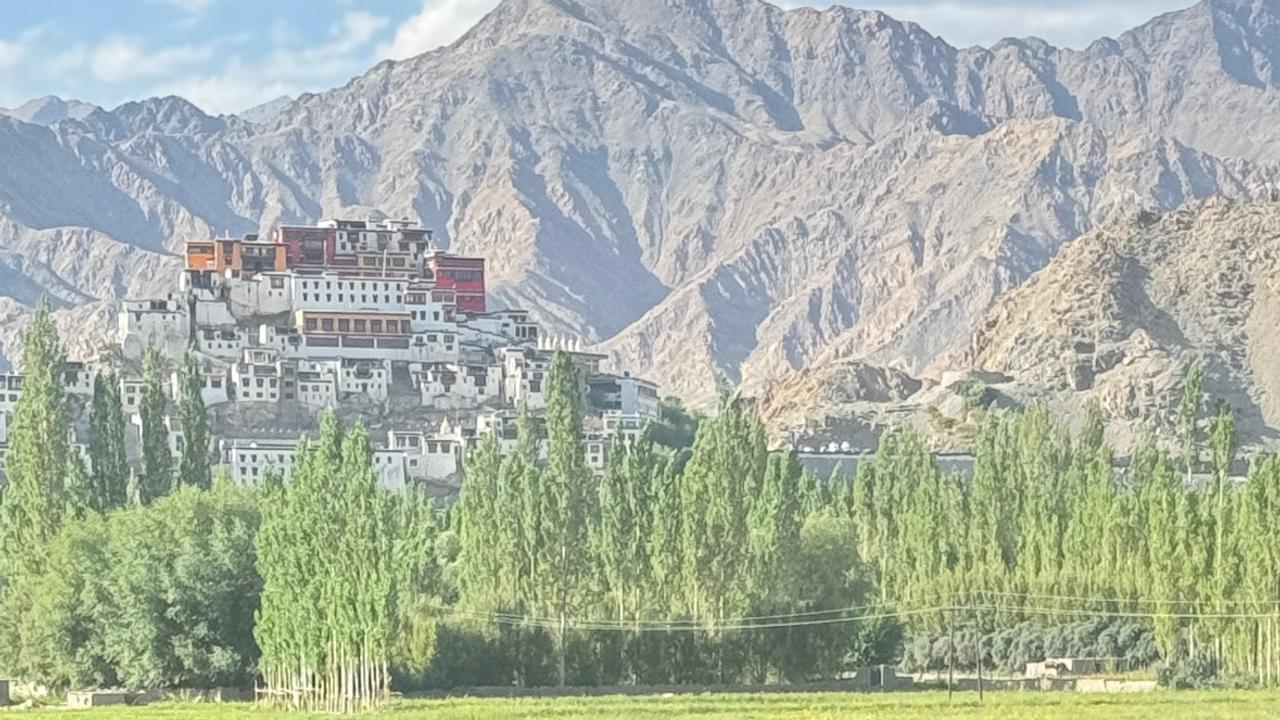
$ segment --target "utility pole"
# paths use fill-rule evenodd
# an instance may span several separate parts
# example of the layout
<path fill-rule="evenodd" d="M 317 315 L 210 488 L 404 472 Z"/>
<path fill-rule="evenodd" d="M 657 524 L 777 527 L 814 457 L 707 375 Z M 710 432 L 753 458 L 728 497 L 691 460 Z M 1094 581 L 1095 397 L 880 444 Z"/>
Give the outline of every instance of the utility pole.
<path fill-rule="evenodd" d="M 948 610 L 949 635 L 948 658 L 948 677 L 947 681 L 948 701 L 951 701 L 953 693 L 953 685 L 955 654 L 954 610 Z"/>
<path fill-rule="evenodd" d="M 984 702 L 983 667 L 982 634 L 982 628 L 976 606 L 974 610 L 976 636 L 977 672 L 977 680 L 980 703 Z"/>

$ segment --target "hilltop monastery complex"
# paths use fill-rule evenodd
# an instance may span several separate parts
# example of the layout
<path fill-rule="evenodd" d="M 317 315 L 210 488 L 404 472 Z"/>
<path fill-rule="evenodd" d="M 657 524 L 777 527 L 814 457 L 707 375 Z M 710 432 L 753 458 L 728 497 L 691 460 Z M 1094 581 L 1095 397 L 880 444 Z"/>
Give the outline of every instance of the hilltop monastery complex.
<path fill-rule="evenodd" d="M 603 469 L 610 436 L 635 434 L 658 413 L 658 389 L 652 382 L 604 371 L 605 356 L 581 351 L 575 342 L 550 341 L 524 310 L 488 308 L 484 260 L 435 249 L 430 231 L 395 220 L 325 220 L 314 226 L 281 225 L 266 240 L 253 235 L 187 242 L 178 290 L 165 298 L 125 301 L 119 313 L 118 344 L 92 361 L 68 363 L 63 372 L 73 420 L 73 444 L 83 452 L 88 444 L 88 408 L 96 369 L 110 365 L 119 372 L 131 454 L 139 444 L 142 354 L 149 345 L 158 349 L 170 369 L 169 393 L 177 397 L 177 366 L 189 346 L 197 351 L 204 373 L 203 392 L 220 461 L 233 481 L 255 485 L 271 467 L 288 476 L 299 439 L 315 430 L 321 410 L 334 407 L 345 420 L 363 420 L 375 443 L 375 465 L 385 488 L 420 487 L 436 496 L 455 493 L 466 449 L 487 432 L 497 432 L 506 449 L 514 445 L 517 408 L 523 401 L 535 416 L 543 407 L 542 382 L 554 349 L 565 349 L 578 368 L 583 394 L 586 460 L 597 473 Z M 21 387 L 21 375 L 0 375 L 0 451 Z M 168 424 L 175 453 L 183 441 L 174 405 Z"/>

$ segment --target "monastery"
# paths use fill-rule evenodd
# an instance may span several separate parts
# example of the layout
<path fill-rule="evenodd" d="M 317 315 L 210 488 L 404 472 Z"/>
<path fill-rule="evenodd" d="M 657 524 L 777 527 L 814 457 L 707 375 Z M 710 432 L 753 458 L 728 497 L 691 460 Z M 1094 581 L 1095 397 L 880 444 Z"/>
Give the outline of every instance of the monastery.
<path fill-rule="evenodd" d="M 282 225 L 266 239 L 251 235 L 188 242 L 177 290 L 165 298 L 124 301 L 119 314 L 117 346 L 93 361 L 68 363 L 63 373 L 74 420 L 73 446 L 86 451 L 88 407 L 96 368 L 112 365 L 119 373 L 131 453 L 136 454 L 140 436 L 141 360 L 147 347 L 157 348 L 170 370 L 168 392 L 177 398 L 179 361 L 190 346 L 203 367 L 203 394 L 217 446 L 211 449 L 232 481 L 256 485 L 270 468 L 288 477 L 299 439 L 315 431 L 321 410 L 333 407 L 345 421 L 363 420 L 375 443 L 375 464 L 382 484 L 389 489 L 418 488 L 443 497 L 456 493 L 467 449 L 490 431 L 498 434 L 505 450 L 514 447 L 517 408 L 523 401 L 536 417 L 544 407 L 542 383 L 554 349 L 566 350 L 578 370 L 585 418 L 584 448 L 589 466 L 602 473 L 611 436 L 633 436 L 658 415 L 658 387 L 631 374 L 606 372 L 606 356 L 583 351 L 576 341 L 550 339 L 523 309 L 490 309 L 486 293 L 484 260 L 438 250 L 430 231 L 402 220 L 330 220 L 312 226 Z M 0 375 L 0 451 L 21 389 L 20 375 Z M 174 405 L 167 421 L 175 454 L 183 441 Z"/>

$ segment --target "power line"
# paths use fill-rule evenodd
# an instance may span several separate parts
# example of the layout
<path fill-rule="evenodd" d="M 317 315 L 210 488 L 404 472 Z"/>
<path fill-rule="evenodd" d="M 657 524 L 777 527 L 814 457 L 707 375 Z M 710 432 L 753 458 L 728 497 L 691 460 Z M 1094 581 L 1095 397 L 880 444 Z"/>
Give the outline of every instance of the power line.
<path fill-rule="evenodd" d="M 740 623 L 753 623 L 757 621 L 769 621 L 798 618 L 814 618 L 827 615 L 842 615 L 880 609 L 902 604 L 904 602 L 945 602 L 953 597 L 949 594 L 939 594 L 912 599 L 908 601 L 884 602 L 832 609 L 789 612 L 766 615 L 735 617 L 734 621 Z M 587 621 L 594 625 L 612 625 L 629 629 L 639 626 L 655 625 L 667 627 L 677 624 L 683 624 L 695 629 L 706 626 L 696 620 L 647 619 L 619 620 L 615 618 Z M 478 614 L 488 617 L 500 617 L 506 619 L 557 623 L 559 618 L 497 611 Z"/>
<path fill-rule="evenodd" d="M 989 612 L 1022 615 L 1113 618 L 1193 620 L 1255 620 L 1273 618 L 1277 611 L 1215 612 L 1110 610 L 1074 607 L 1051 607 L 1038 605 L 984 602 L 970 605 L 975 595 L 953 596 L 947 604 L 891 609 L 902 603 L 888 603 L 825 611 L 812 611 L 805 620 L 784 620 L 780 618 L 806 617 L 804 613 L 737 618 L 723 624 L 707 623 L 690 620 L 652 620 L 580 619 L 568 618 L 563 621 L 565 629 L 644 633 L 657 632 L 738 631 L 829 626 L 851 623 L 935 614 L 941 616 L 950 613 Z M 488 613 L 455 610 L 450 613 L 455 618 L 501 626 L 559 629 L 560 619 L 510 613 Z M 1106 598 L 1072 598 L 1068 596 L 1044 596 L 1049 599 L 1097 601 Z M 1017 593 L 989 593 L 993 595 L 1017 596 Z M 815 617 L 819 614 L 840 614 L 836 617 Z"/>

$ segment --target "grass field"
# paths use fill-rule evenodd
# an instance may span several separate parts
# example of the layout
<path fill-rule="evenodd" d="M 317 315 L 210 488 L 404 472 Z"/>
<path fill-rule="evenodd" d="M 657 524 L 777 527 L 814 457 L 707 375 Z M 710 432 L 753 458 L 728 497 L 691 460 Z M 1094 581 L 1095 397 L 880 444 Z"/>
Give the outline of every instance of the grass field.
<path fill-rule="evenodd" d="M 932 720 L 936 718 L 991 718 L 1005 720 L 1121 720 L 1150 718 L 1160 720 L 1280 718 L 1280 692 L 1163 692 L 1129 695 L 1094 695 L 1074 693 L 988 693 L 984 704 L 979 706 L 976 693 L 957 693 L 951 702 L 944 693 L 858 694 L 816 693 L 812 694 L 690 695 L 671 697 L 625 697 L 510 699 L 459 699 L 398 701 L 389 711 L 374 716 L 404 720 L 551 720 L 555 719 L 590 720 L 665 719 L 678 720 L 831 720 L 851 718 L 875 720 Z M 250 705 L 168 705 L 72 711 L 54 710 L 32 713 L 15 712 L 15 716 L 45 716 L 99 720 L 295 720 L 303 715 L 259 710 Z"/>

